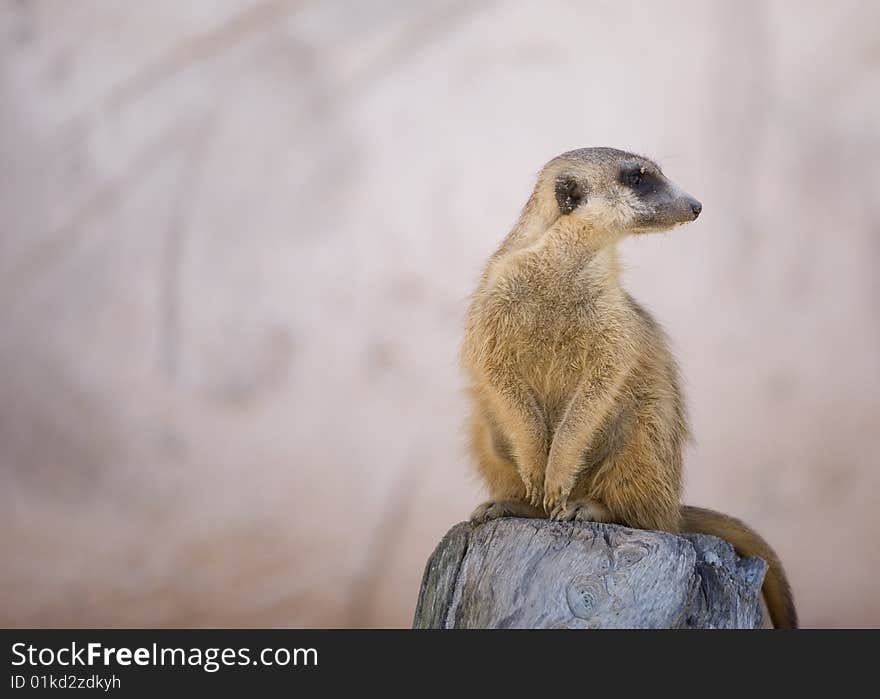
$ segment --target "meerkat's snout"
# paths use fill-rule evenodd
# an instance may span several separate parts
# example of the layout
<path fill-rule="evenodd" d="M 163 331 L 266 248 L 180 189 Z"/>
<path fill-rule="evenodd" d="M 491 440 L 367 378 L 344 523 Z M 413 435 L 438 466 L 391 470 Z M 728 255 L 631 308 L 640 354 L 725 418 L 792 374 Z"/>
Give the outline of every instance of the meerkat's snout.
<path fill-rule="evenodd" d="M 636 198 L 633 204 L 635 232 L 654 231 L 662 231 L 678 225 L 684 224 L 697 220 L 702 210 L 702 203 L 669 180 L 658 172 L 650 189 L 636 190 Z"/>
<path fill-rule="evenodd" d="M 633 214 L 631 232 L 638 233 L 667 230 L 675 226 L 689 223 L 695 221 L 699 216 L 702 210 L 702 203 L 687 193 L 681 190 L 673 183 L 661 176 L 655 188 L 651 191 L 643 193 L 633 202 Z"/>

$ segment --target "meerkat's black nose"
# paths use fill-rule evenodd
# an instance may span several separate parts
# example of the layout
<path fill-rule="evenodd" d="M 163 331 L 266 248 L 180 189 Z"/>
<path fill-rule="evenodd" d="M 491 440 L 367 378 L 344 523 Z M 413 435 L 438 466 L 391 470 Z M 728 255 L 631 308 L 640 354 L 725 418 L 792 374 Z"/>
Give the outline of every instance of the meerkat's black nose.
<path fill-rule="evenodd" d="M 693 200 L 691 202 L 691 207 L 695 220 L 700 214 L 702 209 L 702 205 L 699 201 Z"/>

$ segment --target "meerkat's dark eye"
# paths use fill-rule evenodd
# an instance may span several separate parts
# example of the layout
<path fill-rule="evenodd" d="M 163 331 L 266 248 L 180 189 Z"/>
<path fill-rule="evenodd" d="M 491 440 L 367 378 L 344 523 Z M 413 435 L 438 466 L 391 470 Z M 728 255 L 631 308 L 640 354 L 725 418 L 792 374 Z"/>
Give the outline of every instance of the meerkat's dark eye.
<path fill-rule="evenodd" d="M 640 195 L 646 195 L 651 193 L 656 190 L 658 183 L 657 178 L 650 172 L 646 171 L 644 167 L 640 166 L 631 166 L 620 172 L 620 179 L 621 183 L 630 188 Z"/>

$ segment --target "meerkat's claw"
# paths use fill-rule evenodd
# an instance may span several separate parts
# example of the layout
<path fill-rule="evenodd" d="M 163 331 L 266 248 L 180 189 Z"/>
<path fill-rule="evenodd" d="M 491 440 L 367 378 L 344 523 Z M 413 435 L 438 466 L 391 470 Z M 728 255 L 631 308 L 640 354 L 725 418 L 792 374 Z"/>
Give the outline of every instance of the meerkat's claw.
<path fill-rule="evenodd" d="M 605 506 L 598 502 L 591 500 L 584 500 L 562 504 L 554 510 L 552 517 L 559 521 L 605 522 L 610 521 L 610 514 Z"/>
<path fill-rule="evenodd" d="M 541 516 L 541 512 L 535 507 L 530 504 L 520 500 L 510 499 L 502 499 L 500 500 L 491 500 L 481 504 L 475 509 L 470 518 L 472 523 L 479 524 L 495 519 L 505 517 L 519 517 L 536 518 Z"/>
<path fill-rule="evenodd" d="M 540 507 L 543 495 L 543 482 L 525 480 L 524 485 L 525 485 L 526 501 L 534 507 Z"/>
<path fill-rule="evenodd" d="M 557 477 L 551 478 L 546 476 L 544 484 L 544 496 L 543 503 L 545 511 L 549 513 L 565 508 L 573 487 L 573 483 L 559 482 L 561 479 Z"/>
<path fill-rule="evenodd" d="M 477 524 L 482 523 L 491 519 L 501 516 L 500 514 L 496 514 L 496 503 L 493 501 L 488 501 L 477 506 L 477 507 L 470 516 L 470 521 Z"/>
<path fill-rule="evenodd" d="M 551 518 L 557 521 L 570 521 L 572 518 L 572 511 L 565 503 L 561 503 L 556 506 L 551 514 Z"/>
<path fill-rule="evenodd" d="M 556 519 L 558 513 L 565 509 L 567 501 L 567 498 L 559 492 L 553 493 L 546 493 L 543 502 L 543 506 L 545 511 L 550 514 L 551 518 Z"/>

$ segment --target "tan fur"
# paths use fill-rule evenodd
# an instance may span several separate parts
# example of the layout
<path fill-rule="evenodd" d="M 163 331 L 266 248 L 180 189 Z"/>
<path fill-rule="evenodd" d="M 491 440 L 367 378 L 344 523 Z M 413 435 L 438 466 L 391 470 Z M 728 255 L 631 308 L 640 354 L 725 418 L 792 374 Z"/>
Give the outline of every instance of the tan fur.
<path fill-rule="evenodd" d="M 760 538 L 737 521 L 694 509 L 680 509 L 682 449 L 687 436 L 687 424 L 676 365 L 661 327 L 620 287 L 616 243 L 624 235 L 665 229 L 692 220 L 699 212 L 698 203 L 668 181 L 653 162 L 635 155 L 610 149 L 586 149 L 561 155 L 546 165 L 516 225 L 489 261 L 470 307 L 462 355 L 473 409 L 469 425 L 471 451 L 492 498 L 473 513 L 476 520 L 509 515 L 610 522 L 672 532 L 715 527 L 743 545 L 743 555 L 763 555 L 772 566 L 764 590 L 788 591 L 778 559 Z M 776 626 L 797 625 L 789 596 L 767 600 Z M 636 166 L 657 184 L 649 194 L 628 186 L 624 175 Z M 571 208 L 560 197 L 560 182 L 570 183 L 576 193 Z"/>

